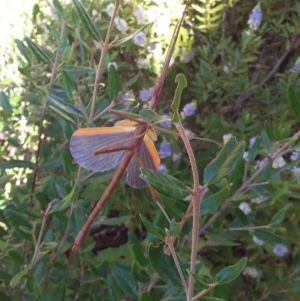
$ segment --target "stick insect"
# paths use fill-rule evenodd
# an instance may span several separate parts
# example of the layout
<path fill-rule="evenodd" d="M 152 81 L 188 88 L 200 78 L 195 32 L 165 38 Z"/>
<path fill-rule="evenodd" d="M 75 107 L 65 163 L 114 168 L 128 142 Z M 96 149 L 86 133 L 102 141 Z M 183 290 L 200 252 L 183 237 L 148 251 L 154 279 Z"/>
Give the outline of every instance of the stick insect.
<path fill-rule="evenodd" d="M 71 153 L 77 163 L 84 168 L 93 171 L 106 171 L 114 168 L 119 165 L 119 166 L 108 186 L 87 220 L 83 227 L 77 235 L 70 255 L 69 260 L 79 248 L 83 242 L 87 234 L 90 227 L 97 216 L 106 203 L 124 173 L 127 172 L 126 180 L 127 184 L 134 188 L 142 188 L 147 187 L 147 183 L 140 178 L 140 167 L 156 170 L 160 163 L 160 157 L 153 143 L 156 139 L 155 132 L 151 126 L 143 120 L 140 119 L 136 121 L 130 120 L 124 120 L 118 123 L 113 127 L 85 128 L 78 129 L 71 137 L 70 146 Z M 155 201 L 157 199 L 154 190 L 149 187 Z"/>

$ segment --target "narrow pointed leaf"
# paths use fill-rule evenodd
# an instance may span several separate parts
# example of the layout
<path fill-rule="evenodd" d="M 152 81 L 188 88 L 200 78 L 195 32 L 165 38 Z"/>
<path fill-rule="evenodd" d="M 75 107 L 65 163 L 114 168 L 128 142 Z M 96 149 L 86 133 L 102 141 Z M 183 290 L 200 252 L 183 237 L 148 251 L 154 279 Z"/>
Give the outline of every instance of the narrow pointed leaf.
<path fill-rule="evenodd" d="M 289 203 L 276 213 L 272 218 L 272 219 L 270 223 L 271 226 L 275 226 L 279 224 L 283 221 L 285 216 L 285 212 L 291 207 L 293 206 L 291 205 L 293 204 Z"/>
<path fill-rule="evenodd" d="M 192 273 L 188 270 L 187 269 L 188 274 L 190 274 L 194 279 L 197 286 L 201 289 L 205 289 L 209 288 L 209 286 L 205 278 Z"/>
<path fill-rule="evenodd" d="M 115 267 L 113 269 L 112 274 L 115 280 L 122 291 L 128 295 L 134 297 L 132 298 L 137 298 L 137 297 L 139 293 L 137 284 L 133 277 L 131 270 L 131 267 L 125 264 L 123 264 L 117 263 Z"/>
<path fill-rule="evenodd" d="M 248 154 L 247 158 L 250 162 L 254 160 L 256 157 L 258 153 L 260 146 L 261 141 L 261 137 L 259 136 L 257 136 L 254 143 L 253 144 L 250 149 Z"/>
<path fill-rule="evenodd" d="M 182 284 L 179 277 L 177 269 L 176 269 L 174 261 L 172 257 L 165 254 L 163 249 L 163 245 L 162 244 L 157 247 L 154 247 L 152 243 L 149 248 L 149 259 L 151 264 L 153 268 L 164 281 L 170 285 L 172 285 L 178 287 L 182 287 Z"/>
<path fill-rule="evenodd" d="M 75 7 L 75 9 L 82 24 L 84 28 L 87 32 L 90 37 L 99 42 L 103 40 L 102 39 L 100 35 L 98 30 L 90 17 L 81 3 L 77 0 L 72 0 L 73 3 Z"/>
<path fill-rule="evenodd" d="M 53 4 L 56 10 L 58 17 L 59 15 L 59 17 L 61 21 L 64 17 L 64 10 L 62 6 L 58 0 L 53 0 Z"/>
<path fill-rule="evenodd" d="M 276 141 L 276 139 L 274 135 L 274 133 L 270 125 L 266 120 L 264 124 L 265 126 L 265 131 L 268 137 L 272 142 Z"/>
<path fill-rule="evenodd" d="M 51 60 L 51 59 L 48 55 L 46 51 L 43 50 L 40 46 L 36 44 L 28 38 L 26 36 L 25 41 L 26 41 L 28 46 L 32 52 L 38 60 L 38 61 L 42 62 L 46 64 L 50 64 Z"/>
<path fill-rule="evenodd" d="M 61 68 L 61 69 L 74 76 L 82 76 L 90 73 L 92 76 L 95 72 L 95 69 L 88 67 L 80 66 L 66 65 Z"/>
<path fill-rule="evenodd" d="M 286 239 L 282 237 L 275 234 L 269 230 L 265 229 L 258 229 L 260 230 L 255 230 L 251 231 L 252 234 L 258 238 L 263 241 L 274 245 L 277 244 L 286 244 Z"/>
<path fill-rule="evenodd" d="M 288 102 L 290 110 L 291 113 L 298 122 L 300 121 L 300 104 L 299 100 L 296 95 L 295 91 L 292 85 L 290 84 L 288 85 L 287 94 Z"/>
<path fill-rule="evenodd" d="M 214 183 L 218 181 L 230 173 L 234 169 L 236 165 L 243 156 L 245 149 L 245 142 L 241 142 L 237 143 L 235 137 L 231 137 L 223 147 L 215 159 L 210 162 L 206 167 L 204 171 L 204 181 L 205 185 L 209 185 Z"/>
<path fill-rule="evenodd" d="M 148 274 L 145 269 L 141 268 L 136 261 L 133 261 L 132 264 L 132 273 L 134 278 L 137 282 L 146 283 L 150 280 L 150 276 Z"/>
<path fill-rule="evenodd" d="M 108 97 L 110 101 L 112 101 L 116 99 L 120 90 L 121 90 L 121 79 L 118 75 L 114 66 L 112 65 L 110 65 L 108 72 L 108 76 L 107 93 Z"/>
<path fill-rule="evenodd" d="M 140 28 L 140 29 L 133 33 L 129 35 L 122 39 L 120 39 L 114 43 L 113 43 L 112 47 L 117 47 L 129 41 L 139 32 L 140 32 L 148 26 L 153 24 L 154 23 L 150 23 L 146 24 Z"/>
<path fill-rule="evenodd" d="M 61 75 L 63 82 L 64 87 L 67 95 L 69 99 L 72 99 L 73 97 L 73 92 L 77 90 L 76 87 L 76 86 L 73 80 L 66 71 L 62 70 L 61 73 Z"/>
<path fill-rule="evenodd" d="M 181 225 L 181 223 L 180 222 L 176 223 L 177 222 L 173 219 L 172 218 L 170 225 L 170 232 L 171 236 L 175 237 L 176 236 L 180 234 L 182 230 Z"/>
<path fill-rule="evenodd" d="M 205 197 L 201 203 L 201 215 L 210 214 L 215 213 L 222 204 L 227 198 L 229 196 L 229 192 L 227 188 L 224 188 L 219 191 L 209 196 Z"/>
<path fill-rule="evenodd" d="M 140 217 L 146 228 L 149 233 L 156 238 L 160 240 L 164 240 L 165 238 L 165 234 L 163 230 L 156 225 L 147 220 L 144 216 L 140 214 Z"/>
<path fill-rule="evenodd" d="M 231 266 L 227 267 L 222 270 L 216 275 L 215 280 L 214 282 L 219 285 L 229 283 L 236 279 L 240 274 L 246 265 L 247 263 L 247 258 L 245 257 L 243 258 L 242 258 L 235 264 Z"/>
<path fill-rule="evenodd" d="M 190 194 L 185 185 L 180 181 L 176 178 L 166 174 L 162 174 L 162 173 L 156 171 L 143 168 L 141 168 L 142 173 L 140 177 L 149 184 L 158 192 L 163 195 L 170 198 L 179 199 L 185 199 Z"/>
<path fill-rule="evenodd" d="M 31 225 L 24 215 L 13 209 L 8 208 L 4 210 L 4 215 L 7 220 L 11 226 L 16 227 L 14 228 L 19 228 L 19 226 L 23 226 L 29 229 L 33 229 Z"/>
<path fill-rule="evenodd" d="M 74 185 L 71 191 L 65 198 L 58 202 L 53 205 L 51 212 L 54 212 L 63 210 L 71 205 L 71 204 L 74 200 L 74 198 L 76 190 L 76 185 Z"/>
<path fill-rule="evenodd" d="M 9 97 L 4 93 L 6 92 L 1 91 L 0 94 L 0 105 L 3 110 L 10 112 L 12 112 L 13 107 L 12 106 L 10 103 Z"/>
<path fill-rule="evenodd" d="M 160 122 L 164 120 L 164 118 L 163 118 L 156 113 L 155 111 L 147 109 L 143 109 L 139 111 L 139 114 L 142 119 L 148 123 L 156 123 Z"/>
<path fill-rule="evenodd" d="M 0 169 L 5 170 L 5 169 L 20 168 L 28 168 L 32 169 L 34 168 L 34 164 L 32 162 L 23 160 L 15 160 L 13 159 L 6 162 L 0 164 Z"/>

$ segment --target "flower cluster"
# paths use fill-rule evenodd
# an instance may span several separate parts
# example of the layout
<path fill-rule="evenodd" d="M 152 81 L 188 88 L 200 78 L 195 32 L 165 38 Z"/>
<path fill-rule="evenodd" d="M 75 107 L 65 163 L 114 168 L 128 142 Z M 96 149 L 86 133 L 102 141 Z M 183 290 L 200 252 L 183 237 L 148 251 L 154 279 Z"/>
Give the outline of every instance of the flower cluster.
<path fill-rule="evenodd" d="M 255 236 L 253 236 L 253 242 L 258 245 L 261 246 L 265 243 L 263 242 L 265 241 L 261 240 Z"/>
<path fill-rule="evenodd" d="M 278 256 L 279 257 L 285 257 L 289 252 L 287 246 L 284 244 L 276 244 L 273 249 L 274 254 Z"/>
<path fill-rule="evenodd" d="M 268 197 L 266 196 L 258 196 L 260 197 L 252 198 L 251 201 L 253 203 L 260 204 L 268 200 Z"/>
<path fill-rule="evenodd" d="M 258 277 L 259 273 L 259 271 L 255 268 L 249 267 L 245 267 L 243 271 L 243 275 L 245 276 L 249 276 L 253 278 L 254 278 Z"/>
<path fill-rule="evenodd" d="M 239 209 L 246 215 L 250 213 L 251 213 L 252 209 L 251 211 L 251 208 L 248 203 L 244 202 L 243 202 L 239 205 Z"/>
<path fill-rule="evenodd" d="M 286 163 L 282 156 L 278 156 L 280 157 L 275 158 L 272 163 L 272 167 L 275 169 L 278 169 L 284 166 Z"/>
<path fill-rule="evenodd" d="M 260 4 L 257 4 L 252 10 L 249 16 L 248 23 L 250 29 L 254 31 L 258 29 L 262 21 L 262 11 L 260 7 Z"/>
<path fill-rule="evenodd" d="M 154 87 L 152 87 L 148 89 L 144 89 L 140 91 L 139 92 L 139 97 L 142 101 L 146 101 L 150 100 L 151 96 L 152 96 L 153 88 Z"/>
<path fill-rule="evenodd" d="M 168 115 L 163 115 L 161 116 L 164 120 L 160 122 L 160 125 L 165 128 L 169 128 L 171 127 L 171 123 L 170 119 Z"/>
<path fill-rule="evenodd" d="M 222 138 L 223 138 L 224 145 L 232 136 L 232 134 L 224 134 Z"/>
<path fill-rule="evenodd" d="M 150 65 L 150 61 L 147 59 L 141 58 L 137 60 L 137 65 L 138 69 L 142 70 L 145 69 L 149 69 Z"/>
<path fill-rule="evenodd" d="M 187 103 L 183 108 L 183 112 L 185 116 L 190 116 L 194 115 L 196 111 L 196 107 L 195 103 Z"/>
<path fill-rule="evenodd" d="M 291 73 L 299 73 L 300 71 L 300 57 L 298 57 L 294 65 L 290 70 Z"/>
<path fill-rule="evenodd" d="M 159 154 L 161 158 L 166 158 L 172 155 L 172 146 L 170 142 L 164 142 L 160 144 Z"/>
<path fill-rule="evenodd" d="M 146 39 L 146 34 L 142 31 L 139 32 L 133 36 L 133 41 L 136 45 L 141 46 L 142 46 L 146 43 L 147 37 Z"/>

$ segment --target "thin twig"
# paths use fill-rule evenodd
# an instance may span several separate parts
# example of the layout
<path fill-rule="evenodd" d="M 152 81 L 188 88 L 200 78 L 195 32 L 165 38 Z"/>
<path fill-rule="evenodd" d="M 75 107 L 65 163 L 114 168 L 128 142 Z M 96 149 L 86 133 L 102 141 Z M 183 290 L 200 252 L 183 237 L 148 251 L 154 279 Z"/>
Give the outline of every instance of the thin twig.
<path fill-rule="evenodd" d="M 111 18 L 104 42 L 102 46 L 100 58 L 95 80 L 94 85 L 93 95 L 92 98 L 90 115 L 89 120 L 91 122 L 93 121 L 95 116 L 94 115 L 95 110 L 98 91 L 98 84 L 100 80 L 101 76 L 103 72 L 103 66 L 106 54 L 109 48 L 110 48 L 109 41 L 113 27 L 115 18 L 118 10 L 119 5 L 121 0 L 116 1 L 116 2 L 112 17 Z"/>
<path fill-rule="evenodd" d="M 184 277 L 179 261 L 175 250 L 174 247 L 174 238 L 170 235 L 170 231 L 167 229 L 165 229 L 166 236 L 165 241 L 168 246 L 171 253 L 176 267 L 180 277 L 185 293 L 187 294 L 188 290 L 187 284 Z"/>

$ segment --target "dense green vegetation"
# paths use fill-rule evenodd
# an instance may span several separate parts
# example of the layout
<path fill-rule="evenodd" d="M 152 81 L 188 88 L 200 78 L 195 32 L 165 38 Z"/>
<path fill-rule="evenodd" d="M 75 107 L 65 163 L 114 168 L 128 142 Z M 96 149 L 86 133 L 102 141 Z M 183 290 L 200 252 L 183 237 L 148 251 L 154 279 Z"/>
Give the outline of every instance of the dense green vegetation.
<path fill-rule="evenodd" d="M 2 76 L 0 98 L 1 197 L 0 202 L 0 300 L 82 300 L 86 301 L 153 300 L 250 300 L 299 300 L 300 293 L 299 188 L 300 169 L 299 128 L 300 117 L 299 52 L 300 4 L 295 1 L 266 0 L 259 2 L 242 0 L 192 1 L 186 8 L 178 1 L 121 1 L 119 6 L 109 1 L 63 1 L 53 0 L 53 4 L 42 0 L 32 8 L 31 22 L 33 26 L 32 35 L 13 41 L 17 56 L 20 83 L 7 76 Z M 154 189 L 135 189 L 126 184 L 125 175 L 118 184 L 77 251 L 69 258 L 75 238 L 116 172 L 116 168 L 102 172 L 91 172 L 79 166 L 85 159 L 74 160 L 70 150 L 70 139 L 77 128 L 112 127 L 120 120 L 110 109 L 131 113 L 156 128 L 158 140 L 154 143 L 161 161 L 157 171 L 142 169 L 143 177 Z M 9 67 L 16 55 L 12 52 L 6 62 Z M 82 139 L 82 153 L 86 153 L 87 141 Z M 108 157 L 103 164 L 113 164 L 112 157 Z M 175 37 L 176 26 L 182 17 L 182 22 Z M 163 74 L 169 57 L 170 65 Z M 157 193 L 159 202 L 153 201 Z"/>

